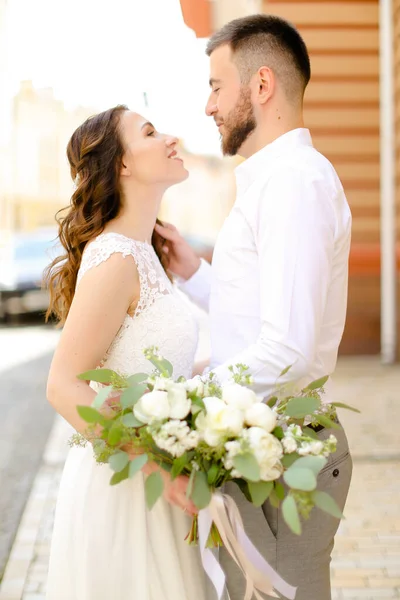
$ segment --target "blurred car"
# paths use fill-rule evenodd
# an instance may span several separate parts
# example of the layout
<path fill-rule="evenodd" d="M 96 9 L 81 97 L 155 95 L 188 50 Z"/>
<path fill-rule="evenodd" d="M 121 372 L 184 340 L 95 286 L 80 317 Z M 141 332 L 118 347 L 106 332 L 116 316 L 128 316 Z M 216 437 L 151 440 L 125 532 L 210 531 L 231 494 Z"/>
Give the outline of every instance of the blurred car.
<path fill-rule="evenodd" d="M 48 306 L 48 292 L 42 288 L 43 271 L 55 257 L 61 253 L 60 245 L 57 239 L 57 231 L 53 228 L 50 229 L 42 229 L 27 233 L 15 233 L 2 248 L 0 259 L 0 317 L 5 318 L 26 313 L 46 311 Z"/>

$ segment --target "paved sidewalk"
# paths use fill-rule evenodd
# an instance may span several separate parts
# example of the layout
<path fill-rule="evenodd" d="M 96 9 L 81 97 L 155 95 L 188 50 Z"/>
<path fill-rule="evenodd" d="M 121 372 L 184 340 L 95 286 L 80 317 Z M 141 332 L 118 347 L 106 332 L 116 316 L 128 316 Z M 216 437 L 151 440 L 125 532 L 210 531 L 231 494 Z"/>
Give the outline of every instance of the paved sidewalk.
<path fill-rule="evenodd" d="M 400 598 L 400 474 L 400 366 L 390 367 L 381 366 L 377 358 L 344 358 L 340 360 L 336 375 L 335 399 L 352 404 L 362 410 L 362 415 L 342 411 L 341 419 L 347 431 L 354 460 L 353 480 L 345 512 L 346 520 L 342 522 L 337 536 L 332 565 L 333 585 L 333 600 L 394 600 Z M 44 600 L 51 531 L 58 486 L 67 449 L 66 442 L 72 430 L 60 418 L 55 424 L 44 454 L 42 466 L 38 474 L 19 529 L 0 590 L 0 600 Z"/>

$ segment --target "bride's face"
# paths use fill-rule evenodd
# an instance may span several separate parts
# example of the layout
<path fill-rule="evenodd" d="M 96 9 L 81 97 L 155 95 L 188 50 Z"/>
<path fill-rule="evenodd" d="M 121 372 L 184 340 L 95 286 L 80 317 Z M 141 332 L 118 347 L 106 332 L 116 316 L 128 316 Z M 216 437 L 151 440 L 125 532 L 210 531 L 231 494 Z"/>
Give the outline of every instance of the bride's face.
<path fill-rule="evenodd" d="M 120 122 L 122 142 L 125 150 L 121 176 L 131 178 L 143 184 L 160 184 L 168 187 L 184 180 L 188 177 L 188 173 L 184 166 L 183 161 L 178 155 L 177 145 L 178 141 L 175 137 L 159 133 L 151 123 L 138 114 L 130 111 L 124 111 Z"/>

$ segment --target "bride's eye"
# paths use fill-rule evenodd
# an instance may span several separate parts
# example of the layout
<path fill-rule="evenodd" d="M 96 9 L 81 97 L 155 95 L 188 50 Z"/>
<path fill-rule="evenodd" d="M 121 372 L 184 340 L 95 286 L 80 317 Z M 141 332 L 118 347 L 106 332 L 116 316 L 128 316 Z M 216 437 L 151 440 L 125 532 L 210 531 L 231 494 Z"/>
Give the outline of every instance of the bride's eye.
<path fill-rule="evenodd" d="M 152 130 L 148 132 L 147 135 L 148 136 L 154 136 L 155 132 L 156 131 Z"/>

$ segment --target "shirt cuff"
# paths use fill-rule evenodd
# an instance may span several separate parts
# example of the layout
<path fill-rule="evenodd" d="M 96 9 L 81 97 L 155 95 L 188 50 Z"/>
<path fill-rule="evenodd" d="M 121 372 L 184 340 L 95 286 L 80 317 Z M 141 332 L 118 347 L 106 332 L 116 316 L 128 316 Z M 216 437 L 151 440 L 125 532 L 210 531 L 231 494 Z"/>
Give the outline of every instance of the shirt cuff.
<path fill-rule="evenodd" d="M 181 290 L 202 307 L 206 310 L 208 310 L 211 282 L 211 265 L 203 259 L 201 259 L 200 267 L 198 269 L 191 278 L 185 281 L 181 279 L 177 279 L 177 282 Z"/>

